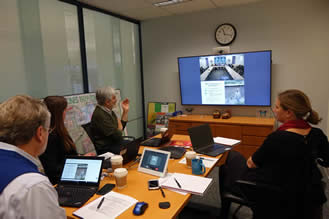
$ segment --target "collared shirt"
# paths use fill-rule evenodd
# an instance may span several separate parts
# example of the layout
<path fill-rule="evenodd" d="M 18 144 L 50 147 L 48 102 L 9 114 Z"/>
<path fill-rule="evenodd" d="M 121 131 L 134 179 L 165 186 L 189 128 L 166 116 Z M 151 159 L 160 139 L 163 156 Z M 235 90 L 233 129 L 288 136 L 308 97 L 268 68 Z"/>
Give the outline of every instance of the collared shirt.
<path fill-rule="evenodd" d="M 110 115 L 112 116 L 112 110 L 107 108 L 107 107 L 97 104 L 98 107 L 99 105 L 99 107 Z"/>
<path fill-rule="evenodd" d="M 9 219 L 13 218 L 30 219 L 57 219 L 66 218 L 65 210 L 58 205 L 58 195 L 46 176 L 38 173 L 25 173 L 27 174 L 20 175 L 8 184 L 0 195 L 0 219 Z M 15 146 L 0 142 L 0 149 L 13 151 L 31 161 L 41 170 L 42 166 L 39 160 L 17 147 Z M 0 165 L 6 165 L 0 162 Z M 8 167 L 8 171 L 10 171 L 10 167 Z"/>

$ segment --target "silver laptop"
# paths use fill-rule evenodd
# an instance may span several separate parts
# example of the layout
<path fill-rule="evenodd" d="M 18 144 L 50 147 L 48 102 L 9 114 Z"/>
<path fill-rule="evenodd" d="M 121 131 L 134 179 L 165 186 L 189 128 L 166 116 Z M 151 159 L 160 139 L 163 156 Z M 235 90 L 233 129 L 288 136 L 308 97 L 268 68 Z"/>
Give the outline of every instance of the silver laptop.
<path fill-rule="evenodd" d="M 229 150 L 233 147 L 220 144 L 214 142 L 213 138 L 209 124 L 204 124 L 202 125 L 193 127 L 188 129 L 188 131 L 194 151 L 198 153 L 207 155 L 215 157 Z"/>
<path fill-rule="evenodd" d="M 58 186 L 56 188 L 59 198 L 59 204 L 62 206 L 79 207 L 83 205 L 91 197 L 95 194 L 98 189 L 101 177 L 102 167 L 104 157 L 96 157 L 71 156 L 66 158 Z"/>

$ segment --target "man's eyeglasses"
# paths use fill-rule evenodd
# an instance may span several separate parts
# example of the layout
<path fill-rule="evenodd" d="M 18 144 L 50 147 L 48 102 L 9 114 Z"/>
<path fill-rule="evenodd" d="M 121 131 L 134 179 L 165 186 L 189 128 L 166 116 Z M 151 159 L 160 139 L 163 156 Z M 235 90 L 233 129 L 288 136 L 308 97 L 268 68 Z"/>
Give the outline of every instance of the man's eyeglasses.
<path fill-rule="evenodd" d="M 49 134 L 55 129 L 53 128 L 44 128 Z"/>

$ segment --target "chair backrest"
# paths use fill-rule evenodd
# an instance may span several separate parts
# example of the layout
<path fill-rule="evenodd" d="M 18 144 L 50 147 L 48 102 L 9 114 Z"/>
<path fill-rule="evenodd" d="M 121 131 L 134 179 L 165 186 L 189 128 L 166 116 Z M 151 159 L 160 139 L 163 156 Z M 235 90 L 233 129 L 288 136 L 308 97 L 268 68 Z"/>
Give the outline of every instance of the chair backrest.
<path fill-rule="evenodd" d="M 80 154 L 85 154 L 91 152 L 96 153 L 95 147 L 93 142 L 89 135 L 82 126 L 78 126 L 74 129 L 68 130 L 70 135 L 76 146 L 77 152 Z"/>
<path fill-rule="evenodd" d="M 223 186 L 230 188 L 234 183 L 235 185 L 236 180 L 240 180 L 243 174 L 247 171 L 246 160 L 239 152 L 232 150 L 228 152 L 225 164 L 221 167 L 221 172 L 220 174 L 222 178 L 221 181 L 223 182 Z"/>
<path fill-rule="evenodd" d="M 93 143 L 94 143 L 94 140 L 91 127 L 91 123 L 90 122 L 82 125 L 81 125 L 86 132 Z"/>

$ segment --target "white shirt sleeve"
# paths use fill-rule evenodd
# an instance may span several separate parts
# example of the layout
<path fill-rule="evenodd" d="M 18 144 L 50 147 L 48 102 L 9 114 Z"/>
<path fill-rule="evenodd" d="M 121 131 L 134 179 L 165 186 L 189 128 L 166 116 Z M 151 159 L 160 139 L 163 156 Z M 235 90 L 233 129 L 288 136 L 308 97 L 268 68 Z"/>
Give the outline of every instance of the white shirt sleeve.
<path fill-rule="evenodd" d="M 50 183 L 47 177 L 37 173 L 27 173 L 29 174 L 24 174 L 18 177 L 14 180 L 5 188 L 3 192 L 0 196 L 0 201 L 1 205 L 3 205 L 0 209 L 0 219 L 4 218 L 9 219 L 13 218 L 36 219 L 59 219 L 66 218 L 65 210 L 59 206 L 58 201 L 58 197 L 57 193 L 53 187 Z"/>

